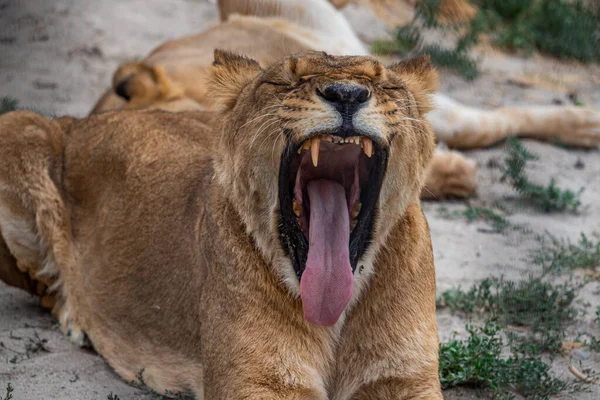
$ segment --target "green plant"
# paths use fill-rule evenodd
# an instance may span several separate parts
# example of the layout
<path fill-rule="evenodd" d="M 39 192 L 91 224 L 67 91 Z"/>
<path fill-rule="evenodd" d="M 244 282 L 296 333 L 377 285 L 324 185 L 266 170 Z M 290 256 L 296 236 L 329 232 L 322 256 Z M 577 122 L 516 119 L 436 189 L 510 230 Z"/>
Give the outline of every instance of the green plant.
<path fill-rule="evenodd" d="M 493 229 L 498 232 L 502 232 L 511 225 L 510 221 L 503 215 L 499 212 L 489 207 L 468 205 L 466 209 L 463 210 L 450 212 L 446 207 L 442 207 L 438 208 L 438 215 L 444 218 L 453 219 L 464 217 L 468 222 L 472 222 L 480 220 L 484 221 L 490 224 Z"/>
<path fill-rule="evenodd" d="M 479 73 L 477 66 L 477 62 L 471 59 L 466 48 L 462 49 L 458 48 L 451 49 L 443 47 L 437 44 L 426 44 L 423 37 L 419 23 L 419 18 L 426 16 L 422 12 L 423 8 L 417 6 L 417 17 L 413 22 L 401 27 L 396 31 L 394 41 L 387 41 L 383 40 L 374 42 L 371 47 L 372 51 L 377 54 L 388 54 L 401 56 L 427 54 L 429 55 L 433 64 L 442 67 L 461 73 L 462 76 L 469 80 L 476 78 Z M 437 26 L 434 22 L 429 24 Z M 423 1 L 420 3 L 427 3 L 427 1 Z"/>
<path fill-rule="evenodd" d="M 600 62 L 600 7 L 581 0 L 473 0 L 479 11 L 473 19 L 466 24 L 452 25 L 438 23 L 437 17 L 440 0 L 421 0 L 416 8 L 415 18 L 407 24 L 399 28 L 395 40 L 384 45 L 380 41 L 373 49 L 374 53 L 380 51 L 402 55 L 418 53 L 432 53 L 432 62 L 441 67 L 446 67 L 459 73 L 467 79 L 472 79 L 478 76 L 478 63 L 469 56 L 469 49 L 478 44 L 482 34 L 488 35 L 495 45 L 529 54 L 536 50 L 559 58 L 574 59 L 584 62 Z M 425 44 L 421 33 L 424 27 L 455 35 L 457 39 L 454 46 L 446 49 Z"/>
<path fill-rule="evenodd" d="M 495 398 L 513 398 L 512 391 L 532 399 L 544 399 L 551 395 L 555 395 L 568 388 L 567 383 L 551 376 L 549 365 L 539 358 L 529 354 L 525 354 L 511 349 L 511 354 L 507 357 L 502 356 L 504 345 L 501 335 L 501 328 L 493 319 L 487 321 L 483 327 L 477 328 L 467 325 L 469 336 L 465 341 L 455 340 L 440 345 L 440 380 L 444 389 L 455 387 L 460 385 L 479 386 L 487 388 Z"/>
<path fill-rule="evenodd" d="M 600 352 L 600 339 L 597 338 L 592 336 L 589 341 L 584 342 L 590 349 L 591 350 L 596 352 Z"/>
<path fill-rule="evenodd" d="M 14 388 L 12 386 L 10 382 L 7 384 L 5 397 L 0 397 L 0 400 L 9 400 L 13 399 L 13 395 L 11 394 L 14 392 Z"/>
<path fill-rule="evenodd" d="M 119 400 L 121 399 L 117 396 L 119 395 L 113 395 L 112 391 L 107 397 L 107 400 Z"/>
<path fill-rule="evenodd" d="M 0 97 L 0 115 L 1 115 L 8 112 L 17 110 L 18 102 L 17 100 L 9 97 Z"/>
<path fill-rule="evenodd" d="M 557 352 L 560 348 L 564 337 L 563 328 L 565 323 L 575 318 L 576 312 L 571 305 L 580 287 L 569 282 L 557 285 L 543 280 L 543 278 L 530 275 L 527 279 L 518 282 L 496 278 L 489 278 L 480 282 L 467 291 L 457 288 L 450 289 L 442 293 L 437 301 L 438 308 L 448 307 L 452 313 L 460 311 L 470 314 L 485 312 L 497 315 L 498 323 L 504 326 L 518 326 L 528 328 L 530 333 L 514 339 L 526 346 L 531 346 L 532 352 L 538 353 L 544 351 Z"/>
<path fill-rule="evenodd" d="M 534 206 L 544 212 L 552 212 L 568 210 L 571 211 L 577 211 L 581 205 L 580 198 L 583 188 L 576 192 L 557 187 L 553 178 L 547 186 L 542 186 L 531 182 L 527 176 L 525 169 L 528 162 L 532 160 L 537 160 L 538 156 L 532 153 L 524 147 L 519 139 L 512 137 L 507 140 L 504 163 L 500 168 L 502 173 L 501 182 L 508 183 L 518 193 L 521 198 Z"/>
<path fill-rule="evenodd" d="M 549 238 L 550 244 L 543 243 L 542 248 L 535 250 L 532 254 L 532 261 L 536 264 L 542 266 L 545 272 L 557 274 L 567 271 L 571 271 L 577 269 L 589 270 L 593 271 L 600 266 L 600 240 L 594 240 L 581 232 L 579 240 L 575 243 L 565 240 L 560 240 L 552 236 L 547 236 L 543 239 Z"/>
<path fill-rule="evenodd" d="M 25 352 L 28 359 L 32 355 L 30 354 L 35 354 L 41 352 L 50 352 L 48 348 L 46 347 L 47 339 L 42 339 L 34 329 L 34 336 L 26 338 L 25 347 Z"/>

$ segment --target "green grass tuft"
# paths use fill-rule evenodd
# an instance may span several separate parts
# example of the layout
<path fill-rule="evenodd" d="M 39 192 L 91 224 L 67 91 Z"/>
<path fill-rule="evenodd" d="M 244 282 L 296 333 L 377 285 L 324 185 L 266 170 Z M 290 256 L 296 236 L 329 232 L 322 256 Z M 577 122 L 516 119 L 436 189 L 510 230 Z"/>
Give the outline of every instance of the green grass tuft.
<path fill-rule="evenodd" d="M 594 240 L 581 232 L 578 242 L 573 243 L 567 240 L 560 240 L 552 236 L 548 236 L 551 244 L 544 243 L 540 249 L 535 250 L 532 254 L 532 261 L 536 264 L 542 266 L 544 271 L 549 273 L 558 274 L 578 269 L 593 271 L 600 267 L 600 239 Z"/>
<path fill-rule="evenodd" d="M 576 311 L 571 305 L 580 287 L 569 282 L 559 285 L 544 281 L 541 277 L 530 276 L 526 279 L 518 282 L 496 278 L 489 278 L 480 282 L 467 291 L 457 288 L 450 289 L 442 293 L 437 301 L 438 308 L 448 307 L 452 313 L 460 311 L 470 315 L 486 312 L 497 316 L 499 325 L 525 327 L 529 329 L 529 334 L 513 338 L 526 346 L 531 346 L 532 352 L 539 353 L 545 351 L 558 352 L 564 338 L 564 326 L 576 316 Z"/>
<path fill-rule="evenodd" d="M 495 398 L 513 398 L 512 393 L 516 392 L 528 398 L 543 399 L 561 392 L 568 388 L 568 383 L 553 377 L 550 373 L 550 366 L 538 357 L 513 350 L 507 358 L 502 356 L 504 345 L 501 335 L 501 327 L 492 320 L 488 320 L 483 327 L 477 328 L 467 325 L 469 336 L 465 341 L 454 340 L 440 345 L 440 378 L 443 389 L 459 386 L 480 386 L 488 389 Z"/>
<path fill-rule="evenodd" d="M 0 97 L 0 115 L 1 115 L 8 112 L 15 111 L 18 109 L 18 102 L 16 99 L 8 97 Z"/>
<path fill-rule="evenodd" d="M 107 400 L 120 400 L 120 399 L 118 395 L 114 395 L 112 392 L 107 396 Z"/>
<path fill-rule="evenodd" d="M 13 399 L 13 397 L 12 393 L 14 392 L 14 388 L 13 388 L 11 383 L 9 382 L 7 385 L 6 389 L 6 393 L 4 397 L 0 397 L 0 400 L 9 400 Z"/>
<path fill-rule="evenodd" d="M 437 211 L 440 217 L 448 219 L 452 219 L 465 218 L 468 222 L 481 221 L 485 221 L 497 232 L 502 232 L 506 229 L 512 226 L 512 225 L 508 218 L 492 208 L 484 206 L 478 206 L 468 205 L 466 209 L 463 210 L 450 212 L 446 207 L 440 207 Z"/>
<path fill-rule="evenodd" d="M 501 182 L 507 183 L 511 185 L 521 198 L 543 212 L 571 211 L 576 212 L 581 205 L 580 197 L 583 190 L 582 188 L 576 192 L 559 188 L 553 178 L 547 186 L 542 186 L 531 182 L 527 176 L 525 170 L 528 161 L 537 160 L 538 156 L 529 152 L 517 138 L 512 137 L 507 140 L 507 144 L 505 155 L 504 165 L 500 167 L 502 172 Z"/>

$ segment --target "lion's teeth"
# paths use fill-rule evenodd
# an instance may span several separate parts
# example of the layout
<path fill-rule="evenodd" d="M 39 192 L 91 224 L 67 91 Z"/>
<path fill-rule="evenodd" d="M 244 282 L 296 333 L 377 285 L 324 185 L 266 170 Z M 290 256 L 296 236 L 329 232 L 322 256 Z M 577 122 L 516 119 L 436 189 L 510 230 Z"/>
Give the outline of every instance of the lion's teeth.
<path fill-rule="evenodd" d="M 311 138 L 311 145 L 310 143 L 311 148 L 311 152 L 312 162 L 315 168 L 318 164 L 319 153 L 320 149 L 320 142 L 321 140 L 319 136 L 318 136 Z"/>
<path fill-rule="evenodd" d="M 300 217 L 302 214 L 302 209 L 297 201 L 298 200 L 293 200 L 293 211 L 297 217 Z"/>
<path fill-rule="evenodd" d="M 362 204 L 358 202 L 354 205 L 351 215 L 352 219 L 356 219 L 359 214 L 361 210 L 362 206 Z"/>
<path fill-rule="evenodd" d="M 303 149 L 309 149 L 311 146 L 311 142 L 312 141 L 308 140 L 304 142 L 302 146 Z"/>
<path fill-rule="evenodd" d="M 367 137 L 363 137 L 362 140 L 363 146 L 363 150 L 366 155 L 370 158 L 372 156 L 373 150 L 373 144 L 371 139 Z"/>
<path fill-rule="evenodd" d="M 358 221 L 352 221 L 350 225 L 350 231 L 353 231 L 354 230 L 356 226 Z"/>
<path fill-rule="evenodd" d="M 329 142 L 333 142 L 333 137 L 329 135 L 327 135 L 323 137 L 324 139 L 325 140 Z"/>

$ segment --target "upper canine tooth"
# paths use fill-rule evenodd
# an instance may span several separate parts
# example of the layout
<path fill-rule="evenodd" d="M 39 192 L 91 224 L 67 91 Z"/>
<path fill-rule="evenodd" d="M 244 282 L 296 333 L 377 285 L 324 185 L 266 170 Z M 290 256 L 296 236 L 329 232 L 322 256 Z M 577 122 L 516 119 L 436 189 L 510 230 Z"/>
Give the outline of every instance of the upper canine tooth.
<path fill-rule="evenodd" d="M 311 152 L 312 162 L 315 168 L 318 164 L 319 153 L 320 149 L 320 144 L 321 138 L 318 136 L 316 136 L 311 139 Z"/>
<path fill-rule="evenodd" d="M 366 155 L 370 158 L 372 156 L 373 152 L 373 146 L 372 141 L 371 139 L 367 137 L 363 137 L 362 140 L 363 146 L 363 150 Z"/>
<path fill-rule="evenodd" d="M 361 211 L 362 205 L 361 203 L 357 202 L 353 207 L 353 209 L 351 215 L 352 219 L 355 219 Z"/>
<path fill-rule="evenodd" d="M 301 217 L 302 213 L 302 209 L 297 201 L 298 200 L 293 200 L 293 211 L 297 217 Z"/>

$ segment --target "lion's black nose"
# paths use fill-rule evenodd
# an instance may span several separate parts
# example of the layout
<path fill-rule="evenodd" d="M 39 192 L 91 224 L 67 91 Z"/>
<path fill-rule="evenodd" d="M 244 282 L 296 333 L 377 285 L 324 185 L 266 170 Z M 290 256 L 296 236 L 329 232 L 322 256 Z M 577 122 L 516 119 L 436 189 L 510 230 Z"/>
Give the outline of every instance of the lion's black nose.
<path fill-rule="evenodd" d="M 324 88 L 322 92 L 318 91 L 319 95 L 329 102 L 333 104 L 340 113 L 354 113 L 364 103 L 370 98 L 370 93 L 368 89 L 362 86 L 353 84 L 332 83 Z"/>

